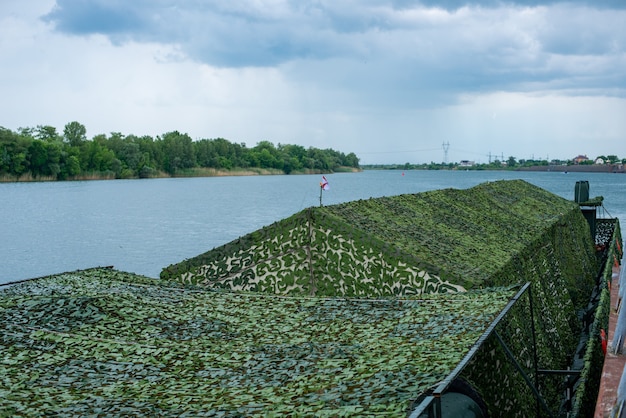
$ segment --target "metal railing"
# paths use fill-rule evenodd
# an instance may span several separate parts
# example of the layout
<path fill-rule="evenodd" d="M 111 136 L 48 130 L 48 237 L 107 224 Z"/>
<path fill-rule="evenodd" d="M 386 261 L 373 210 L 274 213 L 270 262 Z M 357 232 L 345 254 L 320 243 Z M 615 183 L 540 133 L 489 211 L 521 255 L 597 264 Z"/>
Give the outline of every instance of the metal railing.
<path fill-rule="evenodd" d="M 612 352 L 615 354 L 622 354 L 624 342 L 626 337 L 626 309 L 622 309 L 623 302 L 626 295 L 626 268 L 621 268 L 618 283 L 614 283 L 613 285 L 618 285 L 619 289 L 617 305 L 615 308 L 618 313 L 618 318 L 612 342 Z M 621 264 L 623 266 L 626 257 L 622 257 Z"/>
<path fill-rule="evenodd" d="M 452 383 L 461 373 L 487 339 L 494 333 L 497 326 L 504 318 L 523 295 L 528 291 L 530 300 L 532 300 L 530 292 L 530 282 L 527 282 L 507 304 L 504 308 L 492 322 L 450 374 L 434 389 L 430 395 L 426 396 L 416 408 L 409 414 L 410 418 L 418 418 L 427 412 L 429 417 L 438 418 L 442 418 L 441 397 L 448 389 Z"/>

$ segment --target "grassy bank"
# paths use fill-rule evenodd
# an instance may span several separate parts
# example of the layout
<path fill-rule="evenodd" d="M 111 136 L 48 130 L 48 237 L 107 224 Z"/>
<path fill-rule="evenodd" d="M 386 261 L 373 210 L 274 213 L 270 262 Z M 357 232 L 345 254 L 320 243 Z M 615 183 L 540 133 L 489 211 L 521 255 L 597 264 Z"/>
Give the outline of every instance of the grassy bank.
<path fill-rule="evenodd" d="M 182 170 L 172 175 L 164 172 L 156 172 L 148 178 L 163 178 L 206 177 L 243 176 L 268 175 L 288 175 L 285 171 L 277 169 L 251 168 L 217 169 L 213 168 L 191 168 L 193 169 Z M 0 175 L 0 183 L 5 182 L 33 182 L 58 181 L 54 176 L 39 176 L 35 177 L 28 173 L 17 177 L 9 175 Z M 105 180 L 111 180 L 121 178 L 116 176 L 114 172 L 109 171 L 105 172 L 94 172 L 86 173 L 66 179 L 68 181 Z M 306 169 L 289 172 L 290 176 L 291 175 L 324 174 L 329 172 L 316 169 Z M 362 169 L 350 167 L 337 167 L 331 172 L 338 173 L 360 172 Z M 141 177 L 135 176 L 120 177 L 126 179 L 138 179 Z"/>

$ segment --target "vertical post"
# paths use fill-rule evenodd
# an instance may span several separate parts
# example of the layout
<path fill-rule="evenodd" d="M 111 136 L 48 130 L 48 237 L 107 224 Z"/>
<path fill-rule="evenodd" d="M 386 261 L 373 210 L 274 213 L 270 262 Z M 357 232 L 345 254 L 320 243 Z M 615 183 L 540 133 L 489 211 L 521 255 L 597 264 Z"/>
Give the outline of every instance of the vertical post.
<path fill-rule="evenodd" d="M 435 396 L 434 407 L 434 418 L 442 418 L 442 413 L 441 398 L 441 394 L 439 394 Z"/>
<path fill-rule="evenodd" d="M 534 385 L 530 378 L 519 363 L 515 358 L 513 354 L 502 338 L 496 330 L 494 330 L 493 334 L 503 349 L 506 355 L 513 365 L 521 375 L 524 380 L 533 393 L 536 399 L 547 413 L 549 417 L 554 417 L 551 411 L 545 402 L 537 388 Z M 536 417 L 539 417 L 539 410 Z"/>
<path fill-rule="evenodd" d="M 534 377 L 534 383 L 536 388 L 539 388 L 538 365 L 538 360 L 537 351 L 535 330 L 534 315 L 534 310 L 532 294 L 532 284 L 528 289 L 529 308 L 530 312 L 530 318 L 532 338 L 533 355 Z M 536 410 L 537 416 L 540 416 L 540 407 L 539 398 L 536 401 Z"/>
<path fill-rule="evenodd" d="M 323 206 L 322 201 L 323 184 L 320 184 L 320 196 L 319 194 L 320 207 L 322 207 Z"/>
<path fill-rule="evenodd" d="M 323 205 L 322 200 L 322 195 L 324 190 L 328 190 L 329 189 L 329 185 L 327 180 L 324 175 L 323 177 L 322 175 L 322 182 L 320 182 L 320 198 L 319 196 L 320 202 L 320 207 L 324 206 Z"/>

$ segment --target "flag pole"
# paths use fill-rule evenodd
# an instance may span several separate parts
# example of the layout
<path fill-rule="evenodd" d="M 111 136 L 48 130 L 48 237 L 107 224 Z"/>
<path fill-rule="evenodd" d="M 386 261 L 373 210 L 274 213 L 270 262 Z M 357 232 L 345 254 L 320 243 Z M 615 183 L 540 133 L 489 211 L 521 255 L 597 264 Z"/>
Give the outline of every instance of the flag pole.
<path fill-rule="evenodd" d="M 320 207 L 324 206 L 323 205 L 322 202 L 322 198 L 323 186 L 324 185 L 320 184 L 320 196 L 319 194 Z"/>
<path fill-rule="evenodd" d="M 325 176 L 322 176 L 322 182 L 320 182 L 320 194 L 319 198 L 320 202 L 320 207 L 322 207 L 323 206 L 322 199 L 323 192 L 324 190 L 328 190 L 329 186 L 328 182 Z"/>

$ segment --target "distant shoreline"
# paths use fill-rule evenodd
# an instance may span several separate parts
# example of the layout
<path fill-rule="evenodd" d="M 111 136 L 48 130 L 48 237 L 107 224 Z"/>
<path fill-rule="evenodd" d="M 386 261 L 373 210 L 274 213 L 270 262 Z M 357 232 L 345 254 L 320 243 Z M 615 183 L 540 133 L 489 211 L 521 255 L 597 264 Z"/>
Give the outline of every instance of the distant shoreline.
<path fill-rule="evenodd" d="M 272 175 L 306 175 L 362 172 L 366 170 L 405 170 L 404 168 L 393 166 L 380 166 L 376 168 L 369 168 L 339 167 L 330 172 L 319 170 L 301 170 L 288 173 L 277 169 L 245 168 L 231 169 L 197 168 L 191 169 L 172 175 L 161 172 L 148 178 L 186 178 L 209 177 L 222 177 Z M 608 164 L 600 165 L 594 164 L 592 165 L 549 165 L 509 168 L 504 167 L 500 169 L 494 168 L 460 167 L 448 168 L 444 170 L 477 171 L 512 171 L 535 172 L 559 172 L 566 173 L 573 172 L 580 173 L 584 172 L 611 173 L 626 173 L 626 166 L 622 164 Z M 25 174 L 17 178 L 8 175 L 0 176 L 0 183 L 39 182 L 108 180 L 119 180 L 111 173 L 89 173 L 62 181 L 51 177 L 34 177 L 29 174 Z M 139 177 L 130 177 L 125 179 L 144 179 Z M 423 170 L 421 167 L 415 170 Z"/>
<path fill-rule="evenodd" d="M 231 169 L 197 168 L 189 169 L 173 175 L 165 173 L 160 173 L 146 178 L 186 178 L 209 177 L 251 176 L 266 175 L 305 175 L 360 172 L 364 169 L 349 167 L 337 167 L 331 172 L 319 170 L 300 170 L 287 173 L 285 171 L 276 169 L 252 168 Z M 58 180 L 55 178 L 42 176 L 38 177 L 34 177 L 29 174 L 25 174 L 17 178 L 14 176 L 0 176 L 0 183 L 25 182 L 52 182 L 75 181 L 106 180 L 120 180 L 112 174 L 108 173 L 89 173 L 64 180 Z M 140 177 L 129 177 L 124 179 L 145 179 Z"/>
<path fill-rule="evenodd" d="M 500 167 L 492 166 L 486 167 L 481 165 L 467 166 L 459 166 L 440 168 L 417 167 L 413 168 L 408 168 L 401 166 L 390 165 L 386 166 L 381 165 L 373 167 L 366 165 L 362 170 L 395 170 L 399 171 L 416 170 L 431 170 L 435 171 L 439 170 L 450 171 L 509 171 L 513 172 L 517 171 L 530 172 L 560 172 L 564 173 L 573 172 L 586 172 L 609 173 L 626 173 L 626 164 L 608 164 L 600 165 L 594 164 L 592 165 L 540 165 L 524 167 L 510 167 L 504 166 Z"/>
<path fill-rule="evenodd" d="M 543 166 L 521 167 L 514 170 L 519 171 L 535 171 L 548 172 L 552 171 L 557 172 L 588 172 L 611 173 L 626 173 L 624 164 L 611 164 L 599 165 L 595 164 L 593 165 L 553 165 Z"/>

